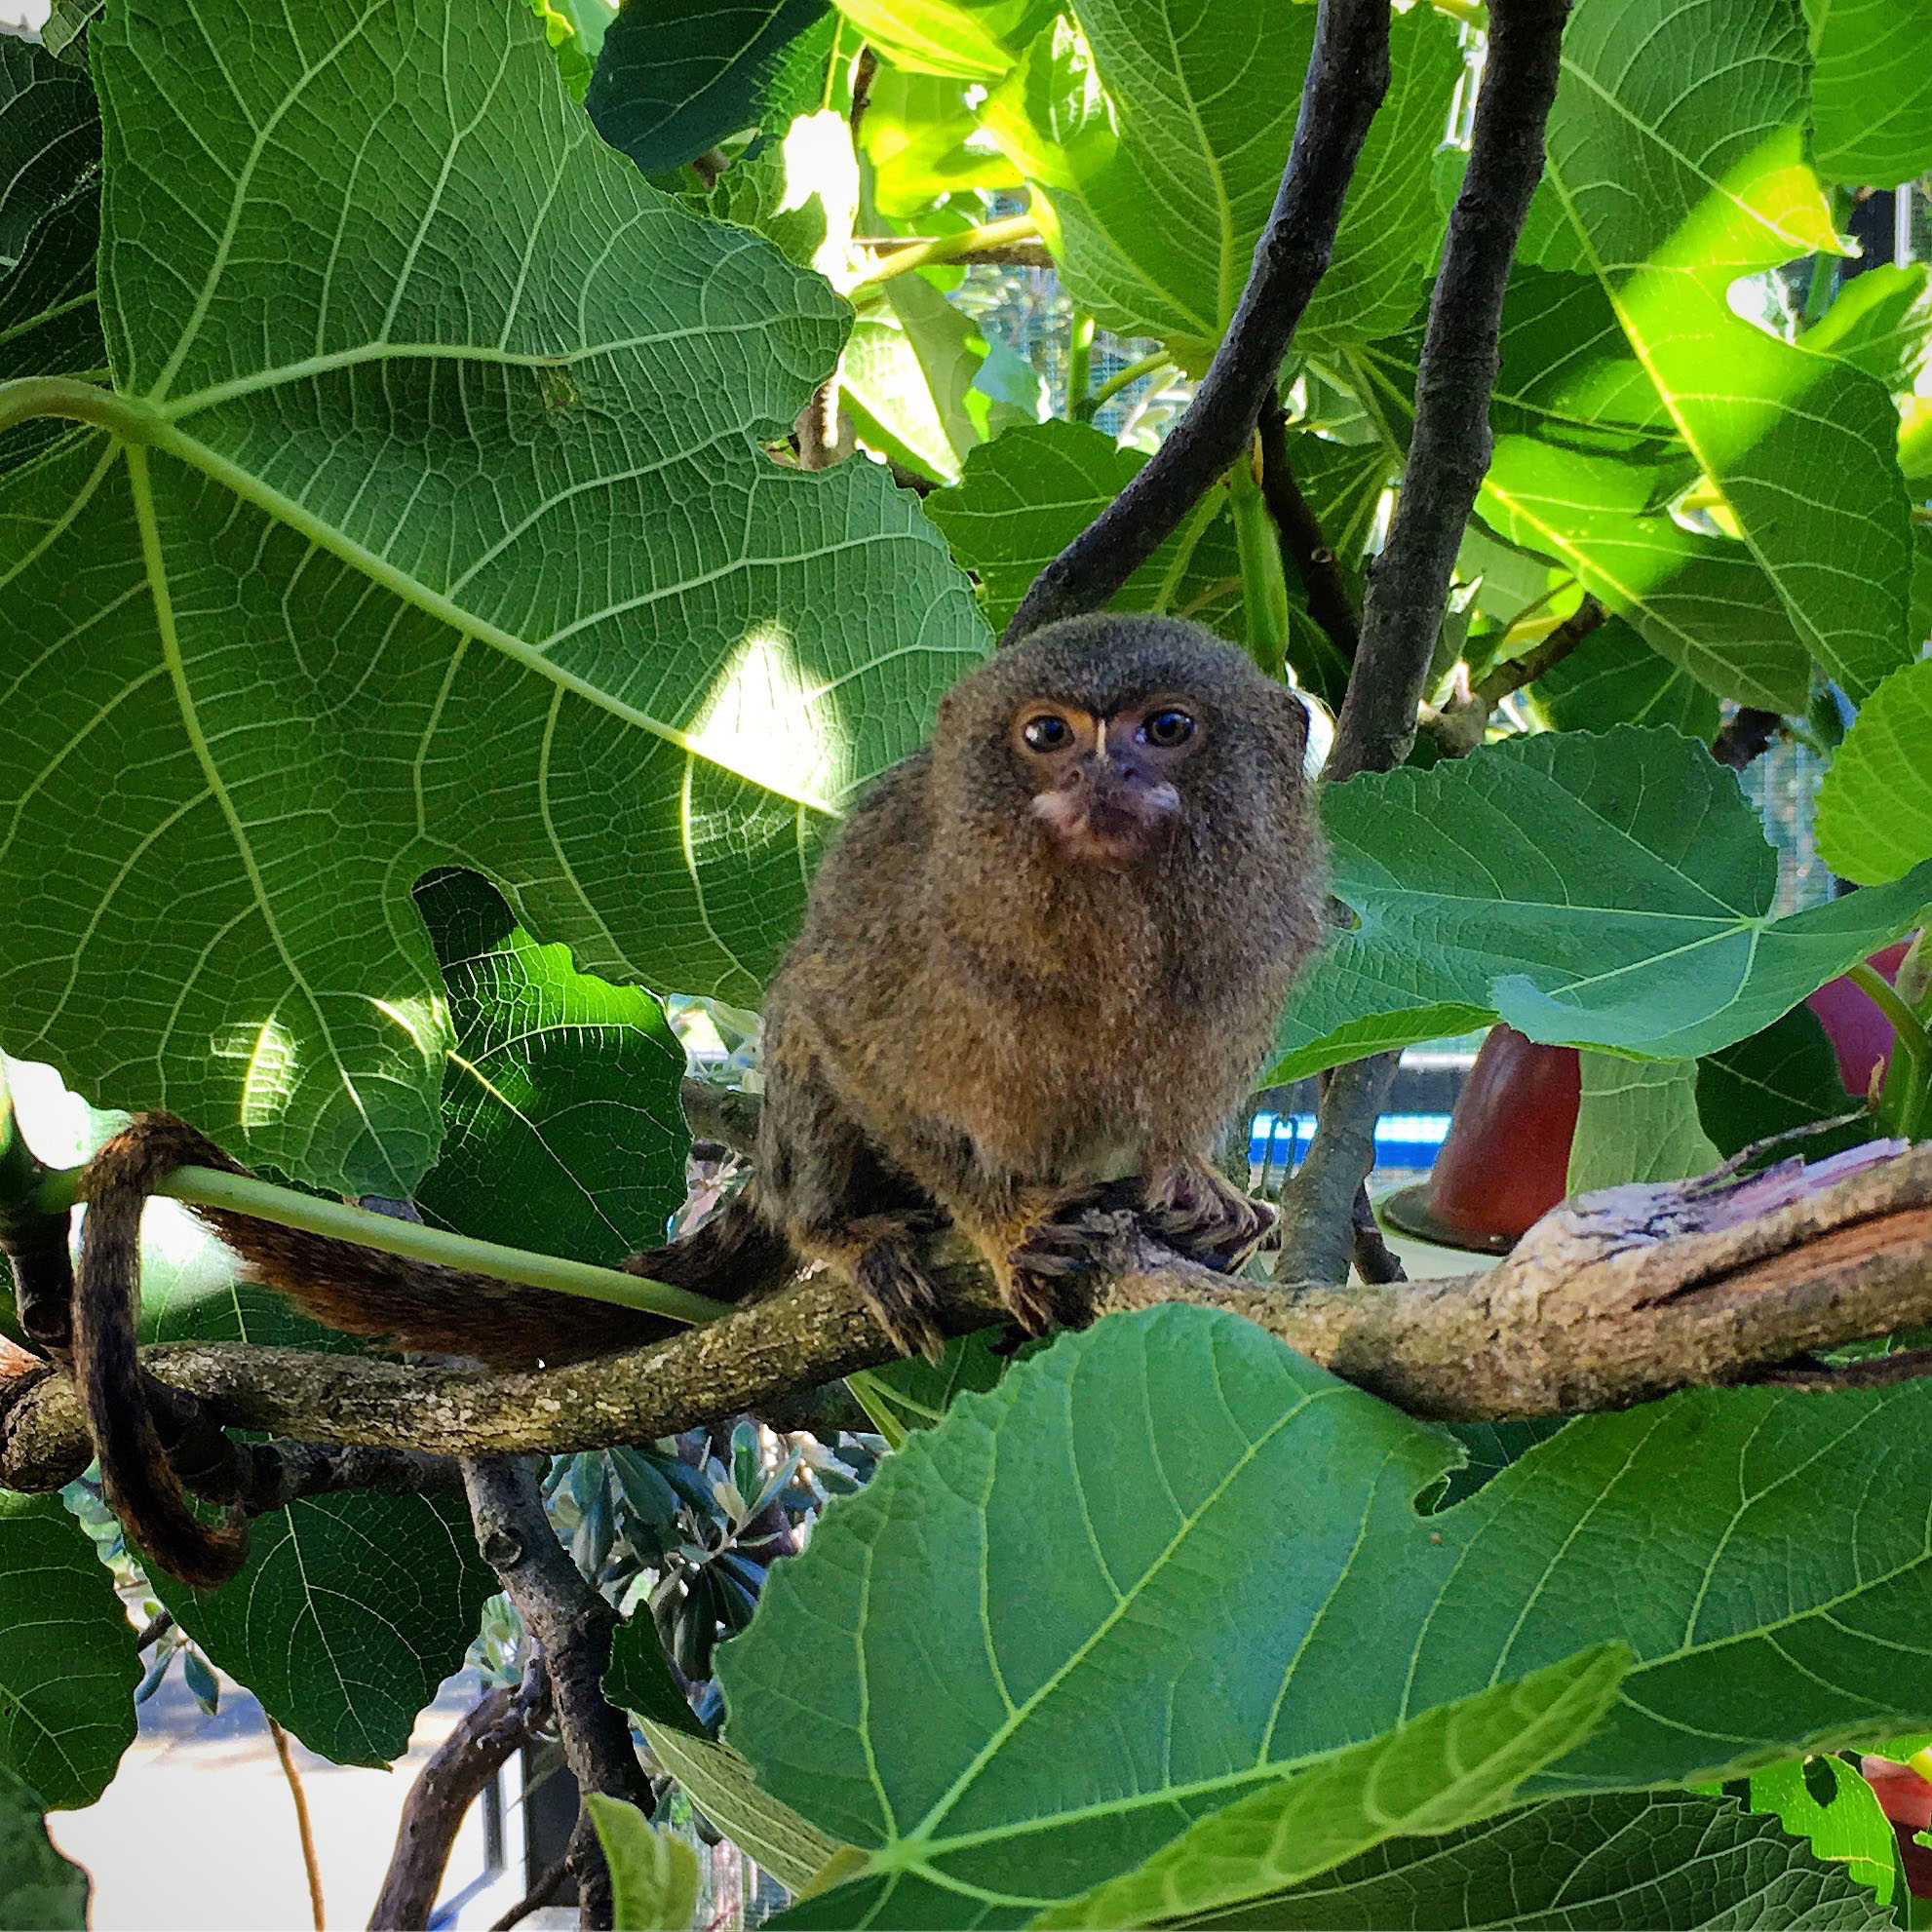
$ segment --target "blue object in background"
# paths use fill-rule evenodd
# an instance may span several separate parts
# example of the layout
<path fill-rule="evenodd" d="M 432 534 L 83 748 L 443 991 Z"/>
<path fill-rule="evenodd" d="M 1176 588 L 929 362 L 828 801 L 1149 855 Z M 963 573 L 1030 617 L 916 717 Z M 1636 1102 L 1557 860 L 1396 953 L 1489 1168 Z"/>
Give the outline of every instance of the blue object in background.
<path fill-rule="evenodd" d="M 1428 1171 L 1433 1165 L 1449 1128 L 1449 1114 L 1385 1114 L 1378 1123 L 1375 1141 L 1375 1168 Z M 1251 1124 L 1249 1157 L 1251 1165 L 1277 1174 L 1292 1173 L 1305 1155 L 1317 1122 L 1313 1113 L 1281 1114 L 1261 1113 Z"/>

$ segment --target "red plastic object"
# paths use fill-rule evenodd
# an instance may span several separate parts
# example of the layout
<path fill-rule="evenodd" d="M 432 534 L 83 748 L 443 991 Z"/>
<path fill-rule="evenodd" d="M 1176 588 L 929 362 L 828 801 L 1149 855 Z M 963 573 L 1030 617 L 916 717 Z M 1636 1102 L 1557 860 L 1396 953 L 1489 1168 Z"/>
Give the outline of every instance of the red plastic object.
<path fill-rule="evenodd" d="M 1819 1019 L 1837 1055 L 1840 1077 L 1848 1095 L 1860 1101 L 1867 1095 L 1874 1066 L 1888 1066 L 1893 1038 L 1891 1024 L 1867 994 L 1846 977 L 1831 981 L 1808 996 L 1805 1003 Z M 1889 983 L 1895 981 L 1899 966 L 1909 948 L 1910 941 L 1902 941 L 1871 956 L 1869 963 Z"/>
<path fill-rule="evenodd" d="M 1566 1196 L 1567 1169 L 1580 1100 L 1580 1063 L 1577 1049 L 1536 1044 L 1506 1024 L 1496 1024 L 1486 1038 L 1456 1103 L 1428 1185 L 1428 1211 L 1448 1229 L 1467 1237 L 1514 1240 Z"/>

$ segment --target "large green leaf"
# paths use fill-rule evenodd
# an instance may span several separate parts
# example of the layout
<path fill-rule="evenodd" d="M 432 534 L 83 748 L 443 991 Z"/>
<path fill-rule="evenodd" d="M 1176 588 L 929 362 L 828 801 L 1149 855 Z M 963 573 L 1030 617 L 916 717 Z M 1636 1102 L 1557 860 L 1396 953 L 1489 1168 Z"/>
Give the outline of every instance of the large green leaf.
<path fill-rule="evenodd" d="M 1672 501 L 1697 479 L 1699 461 L 1673 423 L 1649 367 L 1634 353 L 1604 284 L 1595 277 L 1550 271 L 1519 263 L 1507 290 L 1500 342 L 1500 367 L 1491 413 L 1497 439 L 1479 505 L 1492 528 L 1526 549 L 1559 560 L 1656 652 L 1716 694 L 1781 710 L 1801 709 L 1808 689 L 1810 653 L 1767 576 L 1741 541 L 1688 528 L 1672 514 Z M 1379 378 L 1412 391 L 1419 338 L 1411 332 L 1375 345 L 1368 358 Z M 1589 720 L 1598 726 L 1615 720 L 1613 712 Z"/>
<path fill-rule="evenodd" d="M 958 79 L 905 72 L 882 64 L 872 78 L 858 134 L 872 168 L 872 205 L 885 216 L 901 219 L 920 215 L 930 204 L 950 193 L 987 193 L 1019 187 L 1018 174 L 1001 154 L 985 152 L 966 89 Z"/>
<path fill-rule="evenodd" d="M 1603 1718 L 1629 1658 L 1620 1646 L 1609 1645 L 1426 1713 L 1385 1736 L 1350 1750 L 1204 1817 L 1139 1868 L 1039 1916 L 1037 1926 L 1096 1928 L 1190 1922 L 1209 1913 L 1259 1909 L 1291 1888 L 1392 1836 L 1451 1831 L 1507 1807 L 1523 1778 L 1580 1743 Z"/>
<path fill-rule="evenodd" d="M 535 18 L 511 0 L 360 11 L 346 0 L 195 19 L 136 0 L 98 22 L 91 46 L 107 129 L 101 303 L 130 444 L 89 435 L 17 473 L 0 495 L 1 896 L 14 922 L 0 976 L 10 1049 L 42 1053 L 102 1101 L 167 1102 L 293 1176 L 359 1192 L 406 1193 L 433 1154 L 447 1019 L 430 947 L 407 895 L 416 874 L 454 862 L 490 877 L 528 927 L 605 978 L 752 997 L 794 923 L 811 861 L 843 798 L 915 744 L 938 695 L 986 645 L 968 589 L 913 504 L 868 463 L 806 475 L 764 456 L 836 358 L 844 313 L 828 289 L 745 230 L 705 221 L 648 188 L 568 101 Z"/>
<path fill-rule="evenodd" d="M 769 90 L 795 39 L 829 19 L 828 0 L 626 0 L 604 32 L 584 104 L 599 134 L 649 174 L 680 167 L 733 134 L 760 125 Z"/>
<path fill-rule="evenodd" d="M 99 207 L 99 119 L 87 74 L 29 42 L 0 34 L 0 380 L 31 374 L 78 374 L 102 368 L 105 357 L 95 291 Z M 17 425 L 0 437 L 0 469 L 13 467 L 53 440 L 64 427 L 43 422 Z"/>
<path fill-rule="evenodd" d="M 962 461 L 978 446 L 988 400 L 972 389 L 987 347 L 976 326 L 924 277 L 914 272 L 886 283 L 880 301 L 857 321 L 840 366 L 839 399 L 853 417 L 858 434 L 869 445 L 942 484 L 957 482 Z"/>
<path fill-rule="evenodd" d="M 1816 1015 L 1800 1004 L 1760 1031 L 1698 1062 L 1696 1092 L 1700 1123 L 1720 1155 L 1726 1158 L 1757 1142 L 1801 1126 L 1849 1113 L 1855 1105 L 1841 1084 L 1836 1053 Z M 1841 1131 L 1849 1139 L 1868 1138 L 1872 1123 L 1862 1120 Z M 1832 1150 L 1830 1141 L 1807 1140 L 1802 1151 L 1809 1157 Z"/>
<path fill-rule="evenodd" d="M 88 1874 L 59 1854 L 47 1835 L 42 1800 L 23 1783 L 0 1763 L 0 1932 L 84 1932 L 91 1885 Z"/>
<path fill-rule="evenodd" d="M 862 32 L 868 42 L 908 72 L 985 82 L 1004 74 L 1022 48 L 1054 17 L 1054 0 L 836 0 L 840 13 Z"/>
<path fill-rule="evenodd" d="M 716 1828 L 793 1891 L 804 1889 L 844 1848 L 759 1788 L 742 1758 L 731 1749 L 645 1719 L 643 1727 L 647 1741 L 661 1763 L 686 1790 L 693 1802 Z"/>
<path fill-rule="evenodd" d="M 1212 345 L 1230 320 L 1287 160 L 1314 29 L 1313 10 L 1287 0 L 1230 8 L 1205 0 L 1080 0 L 1034 43 L 984 110 L 985 124 L 1047 207 L 1062 276 L 1076 299 L 1115 332 Z M 1396 19 L 1391 34 L 1392 87 L 1359 160 L 1330 271 L 1309 313 L 1308 328 L 1333 341 L 1363 341 L 1399 325 L 1411 311 L 1443 228 L 1430 174 L 1462 61 L 1452 27 L 1430 9 L 1415 9 Z"/>
<path fill-rule="evenodd" d="M 1703 747 L 1667 730 L 1620 726 L 1598 737 L 1556 732 L 1516 739 L 1433 768 L 1353 779 L 1325 792 L 1324 813 L 1333 849 L 1335 890 L 1360 921 L 1333 941 L 1294 991 L 1279 1030 L 1273 1083 L 1377 1050 L 1429 1040 L 1500 1017 L 1533 1039 L 1663 1059 L 1695 1059 L 1757 1031 L 1846 967 L 1908 930 L 1932 898 L 1932 864 L 1890 883 L 1792 916 L 1773 917 L 1777 861 L 1736 781 Z"/>
<path fill-rule="evenodd" d="M 1708 743 L 1720 723 L 1718 699 L 1684 671 L 1646 645 L 1626 622 L 1613 618 L 1528 687 L 1548 722 L 1556 729 L 1601 729 L 1617 722 L 1668 726 Z"/>
<path fill-rule="evenodd" d="M 87 1535 L 56 1496 L 28 1496 L 0 1491 L 0 1766 L 13 1771 L 55 1808 L 85 1807 L 99 1797 L 135 1731 L 133 1693 L 141 1672 L 127 1615 Z"/>
<path fill-rule="evenodd" d="M 1810 94 L 1813 158 L 1825 177 L 1849 184 L 1888 186 L 1909 181 L 1932 168 L 1932 75 L 1925 60 L 1926 14 L 1918 0 L 1805 0 L 1813 60 Z"/>
<path fill-rule="evenodd" d="M 1668 1180 L 1710 1172 L 1721 1158 L 1701 1125 L 1697 1101 L 1697 1061 L 1640 1062 L 1595 1053 L 1581 1055 L 1580 1098 L 1567 1171 L 1566 1189 L 1571 1196 L 1633 1181 Z"/>
<path fill-rule="evenodd" d="M 498 1587 L 495 1575 L 480 1559 L 466 1510 L 453 1498 L 344 1493 L 308 1497 L 251 1524 L 247 1563 L 218 1592 L 200 1593 L 157 1572 L 150 1584 L 179 1624 L 214 1663 L 256 1695 L 265 1711 L 316 1752 L 340 1764 L 384 1765 L 403 1756 L 417 1716 L 445 1677 L 460 1668 L 485 1601 Z"/>
<path fill-rule="evenodd" d="M 1834 1754 L 1824 1754 L 1808 1760 L 1791 1760 L 1753 1775 L 1749 1785 L 1752 1809 L 1775 1813 L 1788 1833 L 1805 1839 L 1821 1861 L 1842 1865 L 1884 1905 L 1892 1901 L 1899 1859 L 1894 1832 L 1871 1785 L 1854 1768 Z M 1823 1799 L 1811 1789 L 1815 1778 L 1823 1782 Z"/>
<path fill-rule="evenodd" d="M 444 1104 L 447 1132 L 437 1164 L 419 1184 L 416 1199 L 428 1217 L 466 1234 L 608 1264 L 663 1240 L 667 1218 L 684 1199 L 684 1158 L 690 1140 L 678 1095 L 686 1061 L 658 1002 L 647 993 L 575 972 L 562 946 L 541 946 L 518 924 L 499 895 L 476 875 L 454 871 L 426 882 L 416 894 L 443 967 L 456 1038 L 444 1074 Z"/>
<path fill-rule="evenodd" d="M 99 159 L 100 126 L 85 71 L 63 64 L 36 44 L 14 36 L 0 36 L 0 270 L 14 269 L 49 210 L 64 200 Z"/>
<path fill-rule="evenodd" d="M 1521 433 L 1499 436 L 1479 502 L 1484 514 L 1509 539 L 1559 560 L 1660 654 L 1716 694 L 1770 710 L 1801 711 L 1808 690 L 1810 652 L 1765 573 L 1739 542 L 1687 528 L 1671 512 L 1671 500 L 1693 481 L 1695 465 L 1650 438 L 1610 452 Z"/>
<path fill-rule="evenodd" d="M 1894 879 L 1932 855 L 1932 659 L 1892 674 L 1863 707 L 1820 786 L 1816 826 L 1821 853 L 1834 871 L 1864 885 Z"/>
<path fill-rule="evenodd" d="M 752 1628 L 718 1654 L 732 1739 L 775 1797 L 870 1855 L 874 1883 L 863 1923 L 1013 1923 L 1132 1868 L 1202 1815 L 1423 1712 L 1612 1640 L 1638 1658 L 1604 1725 L 1525 1789 L 1572 1794 L 1711 1777 L 1830 1740 L 1881 1735 L 1896 1714 L 1932 1706 L 1932 1667 L 1919 1641 L 1932 1575 L 1932 1540 L 1921 1497 L 1932 1477 L 1932 1387 L 1828 1397 L 1758 1390 L 1696 1391 L 1647 1409 L 1577 1419 L 1451 1509 L 1416 1514 L 1457 1454 L 1448 1437 L 1335 1380 L 1237 1317 L 1181 1306 L 1109 1319 L 1018 1367 L 991 1395 L 968 1396 L 885 1463 L 869 1488 L 828 1510 L 803 1556 L 775 1569 Z"/>
<path fill-rule="evenodd" d="M 1895 455 L 1897 414 L 1882 382 L 1844 363 L 1757 329 L 1730 310 L 1727 290 L 1736 278 L 1836 244 L 1824 197 L 1802 158 L 1809 66 L 1803 22 L 1794 0 L 1588 0 L 1565 30 L 1563 79 L 1548 128 L 1548 177 L 1576 227 L 1623 328 L 1703 472 L 1721 487 L 1749 555 L 1772 584 L 1806 649 L 1856 698 L 1913 654 L 1906 628 L 1911 570 L 1910 513 Z"/>
<path fill-rule="evenodd" d="M 1729 1799 L 1666 1792 L 1558 1800 L 1534 1805 L 1444 1838 L 1413 1838 L 1383 1845 L 1251 1916 L 1232 1914 L 1214 1923 L 1264 1932 L 1437 1932 L 1450 1925 L 1473 1932 L 1865 1932 L 1900 1922 L 1840 1868 L 1821 1861 L 1769 1818 L 1754 1815 Z"/>

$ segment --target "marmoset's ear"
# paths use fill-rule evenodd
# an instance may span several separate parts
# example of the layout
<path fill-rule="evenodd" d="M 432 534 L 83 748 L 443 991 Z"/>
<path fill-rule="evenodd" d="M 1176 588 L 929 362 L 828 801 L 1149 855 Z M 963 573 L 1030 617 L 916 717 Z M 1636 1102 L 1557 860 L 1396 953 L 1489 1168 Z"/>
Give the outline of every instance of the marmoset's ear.
<path fill-rule="evenodd" d="M 1286 735 L 1293 746 L 1294 756 L 1305 762 L 1310 729 L 1310 717 L 1307 704 L 1297 692 L 1284 685 L 1275 687 L 1281 701 Z"/>

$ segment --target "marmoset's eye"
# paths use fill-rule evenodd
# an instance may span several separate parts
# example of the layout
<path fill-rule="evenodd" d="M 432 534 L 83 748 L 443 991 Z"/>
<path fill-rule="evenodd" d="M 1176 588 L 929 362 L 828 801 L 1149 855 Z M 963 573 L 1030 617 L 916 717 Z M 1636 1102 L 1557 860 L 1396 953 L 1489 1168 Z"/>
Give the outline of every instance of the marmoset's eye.
<path fill-rule="evenodd" d="M 1195 722 L 1190 714 L 1176 708 L 1166 708 L 1148 716 L 1140 733 L 1147 743 L 1161 749 L 1174 749 L 1186 742 L 1194 734 Z"/>
<path fill-rule="evenodd" d="M 1024 727 L 1023 736 L 1027 747 L 1036 752 L 1049 753 L 1063 749 L 1070 741 L 1072 735 L 1070 727 L 1064 718 L 1051 714 L 1044 714 L 1030 719 Z"/>

